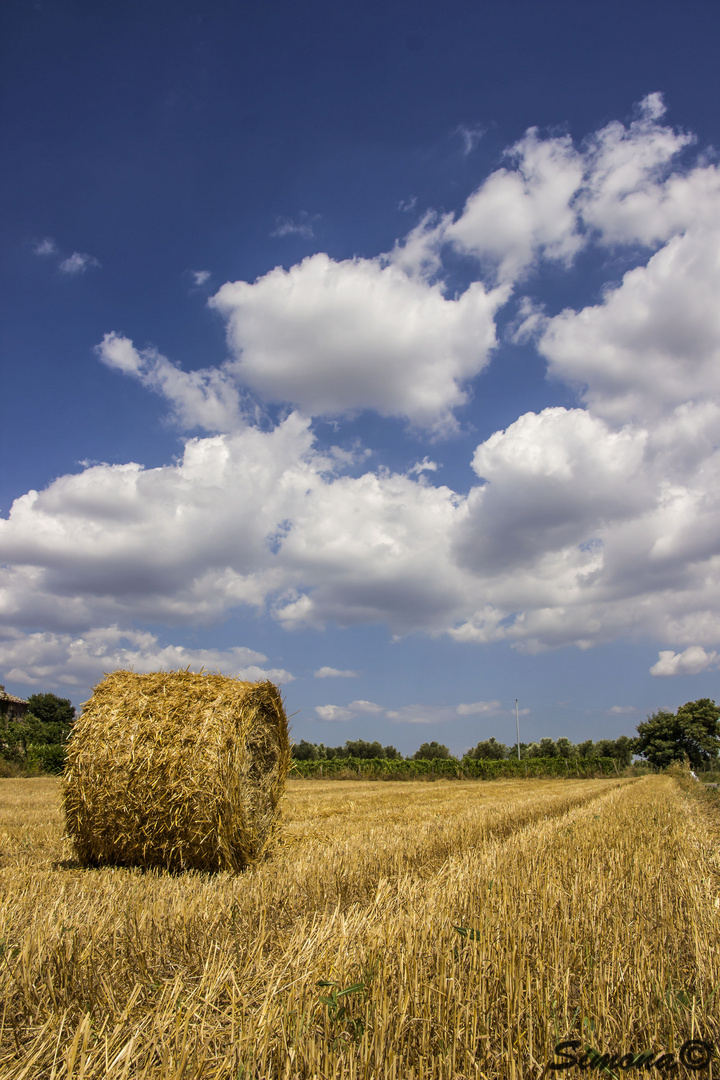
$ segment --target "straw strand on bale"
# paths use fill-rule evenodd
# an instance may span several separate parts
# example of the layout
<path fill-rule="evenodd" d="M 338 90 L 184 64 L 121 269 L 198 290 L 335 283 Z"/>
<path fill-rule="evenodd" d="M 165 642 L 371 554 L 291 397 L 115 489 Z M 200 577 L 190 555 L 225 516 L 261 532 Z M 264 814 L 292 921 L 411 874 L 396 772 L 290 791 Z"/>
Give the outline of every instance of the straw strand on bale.
<path fill-rule="evenodd" d="M 63 783 L 63 804 L 67 830 L 79 860 L 86 865 L 118 865 L 185 869 L 237 871 L 262 856 L 273 836 L 290 761 L 287 721 L 279 691 L 270 681 L 253 683 L 220 675 L 179 671 L 142 674 L 119 670 L 107 675 L 84 706 L 68 744 L 67 762 Z"/>

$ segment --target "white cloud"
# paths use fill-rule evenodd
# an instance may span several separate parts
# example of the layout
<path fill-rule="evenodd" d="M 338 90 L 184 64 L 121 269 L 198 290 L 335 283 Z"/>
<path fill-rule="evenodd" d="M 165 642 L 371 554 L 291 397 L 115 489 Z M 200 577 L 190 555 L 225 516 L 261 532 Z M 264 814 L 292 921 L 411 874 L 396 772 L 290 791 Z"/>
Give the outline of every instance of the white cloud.
<path fill-rule="evenodd" d="M 538 347 L 548 359 L 550 374 L 583 387 L 583 398 L 594 413 L 621 423 L 626 420 L 653 421 L 681 403 L 709 397 L 716 400 L 720 392 L 720 305 L 716 302 L 720 289 L 720 228 L 702 228 L 673 238 L 645 264 L 625 274 L 621 286 L 607 291 L 602 303 L 577 312 L 568 310 L 545 322 Z M 720 215 L 720 192 L 717 209 Z"/>
<path fill-rule="evenodd" d="M 462 141 L 463 147 L 463 156 L 469 156 L 486 133 L 486 129 L 479 125 L 469 126 L 461 123 L 455 130 L 453 134 L 458 135 Z"/>
<path fill-rule="evenodd" d="M 692 136 L 661 125 L 659 121 L 665 112 L 662 96 L 656 93 L 647 96 L 639 106 L 639 115 L 627 128 L 615 120 L 591 137 L 585 148 L 585 182 L 578 200 L 578 211 L 583 221 L 603 244 L 656 244 L 705 218 L 708 209 L 713 203 L 716 217 L 720 175 L 716 168 L 702 165 L 686 171 L 671 164 L 694 140 Z"/>
<path fill-rule="evenodd" d="M 476 715 L 494 713 L 501 711 L 501 702 L 496 699 L 491 701 L 482 701 L 457 705 L 456 711 L 458 716 Z"/>
<path fill-rule="evenodd" d="M 349 708 L 328 704 L 329 705 L 316 706 L 315 711 L 319 719 L 326 722 L 346 721 L 352 718 L 354 714 Z"/>
<path fill-rule="evenodd" d="M 541 250 L 547 258 L 568 264 L 584 243 L 577 230 L 577 215 L 571 204 L 582 183 L 583 161 L 568 136 L 542 140 L 534 127 L 506 155 L 515 168 L 502 168 L 493 173 L 467 201 L 459 218 L 445 229 L 445 239 L 463 252 L 474 256 L 496 269 L 498 281 L 513 282 L 530 267 Z"/>
<path fill-rule="evenodd" d="M 573 643 L 581 648 L 630 635 L 652 637 L 665 647 L 711 650 L 720 644 L 720 306 L 720 174 L 712 165 L 683 163 L 691 137 L 663 126 L 661 97 L 648 96 L 631 124 L 610 124 L 583 144 L 530 130 L 454 219 L 429 213 L 389 254 L 338 262 L 320 253 L 287 270 L 278 267 L 254 283 L 226 283 L 211 301 L 227 320 L 233 359 L 219 367 L 185 373 L 153 349 L 138 350 L 129 339 L 108 333 L 98 351 L 103 362 L 166 397 L 180 423 L 218 434 L 188 441 L 181 462 L 148 471 L 136 464 L 91 466 L 15 501 L 9 521 L 0 520 L 0 612 L 9 627 L 82 635 L 91 627 L 149 619 L 174 623 L 210 621 L 245 603 L 272 613 L 286 628 L 383 622 L 398 634 L 420 630 L 469 642 L 506 641 L 527 652 Z M 261 430 L 241 393 L 246 385 L 267 401 L 298 404 L 308 416 L 335 416 L 367 408 L 440 432 L 449 430 L 495 343 L 494 317 L 516 281 L 546 258 L 566 266 L 583 246 L 631 244 L 636 267 L 580 311 L 547 314 L 526 297 L 520 305 L 521 331 L 547 358 L 551 374 L 581 388 L 585 408 L 554 408 L 524 415 L 477 446 L 472 464 L 479 481 L 465 493 L 436 483 L 434 463 L 425 458 L 402 475 L 381 468 L 358 475 L 366 451 L 317 451 L 307 417 L 294 412 L 273 430 Z M 506 284 L 498 292 L 477 281 L 460 298 L 449 298 L 440 279 L 447 244 L 473 255 Z M 700 661 L 689 649 L 660 656 L 660 669 Z"/>
<path fill-rule="evenodd" d="M 504 432 L 497 432 L 476 449 L 472 468 L 486 483 L 470 492 L 467 515 L 456 537 L 456 550 L 462 563 L 483 572 L 536 563 L 549 553 L 561 551 L 599 536 L 609 522 L 636 516 L 639 511 L 652 505 L 653 492 L 638 484 L 638 474 L 643 465 L 647 433 L 628 429 L 616 432 L 584 410 L 557 407 L 523 415 Z M 593 561 L 595 553 L 590 547 L 583 565 Z"/>
<path fill-rule="evenodd" d="M 281 238 L 291 235 L 296 235 L 306 239 L 311 239 L 314 235 L 314 223 L 319 219 L 320 215 L 310 215 L 305 211 L 301 211 L 296 221 L 290 218 L 278 218 L 276 228 L 269 234 L 273 237 Z"/>
<path fill-rule="evenodd" d="M 199 426 L 208 431 L 233 431 L 243 424 L 240 393 L 226 367 L 205 369 L 186 372 L 182 370 L 152 348 L 138 351 L 130 340 L 113 332 L 106 334 L 97 349 L 98 357 L 109 367 L 135 377 L 146 387 L 164 396 L 171 405 L 176 421 L 188 430 Z"/>
<path fill-rule="evenodd" d="M 208 622 L 244 604 L 272 612 L 285 627 L 385 623 L 397 634 L 421 630 L 477 643 L 506 640 L 527 651 L 567 644 L 587 646 L 629 634 L 648 634 L 667 644 L 720 643 L 720 456 L 713 447 L 719 411 L 712 403 L 681 409 L 651 431 L 629 427 L 617 431 L 582 410 L 551 409 L 527 415 L 477 448 L 474 465 L 487 482 L 472 489 L 467 497 L 420 477 L 382 472 L 342 476 L 343 463 L 316 451 L 308 421 L 295 414 L 271 431 L 246 426 L 235 434 L 188 440 L 183 458 L 175 465 L 144 471 L 139 465 L 93 465 L 15 501 L 9 519 L 0 521 L 0 616 L 8 626 L 81 634 L 89 627 L 144 619 L 169 623 Z M 134 353 L 121 351 L 116 361 L 132 367 Z"/>
<path fill-rule="evenodd" d="M 408 705 L 395 710 L 387 710 L 386 715 L 393 723 L 426 724 L 432 724 L 449 723 L 456 719 L 458 714 L 455 707 L 449 706 Z"/>
<path fill-rule="evenodd" d="M 46 237 L 36 243 L 33 248 L 34 254 L 41 256 L 49 256 L 57 253 L 57 247 L 55 242 L 52 238 Z"/>
<path fill-rule="evenodd" d="M 630 706 L 620 706 L 616 705 L 607 710 L 607 715 L 625 715 L 634 713 L 638 711 L 636 707 Z"/>
<path fill-rule="evenodd" d="M 75 252 L 62 261 L 59 267 L 62 273 L 71 276 L 76 276 L 85 273 L 88 268 L 95 267 L 100 267 L 99 261 L 92 256 L 86 253 Z"/>
<path fill-rule="evenodd" d="M 640 104 L 637 117 L 627 126 L 615 121 L 594 134 L 578 149 L 569 136 L 543 138 L 535 127 L 505 153 L 508 165 L 493 172 L 469 198 L 456 221 L 443 220 L 442 239 L 494 269 L 500 281 L 516 282 L 543 258 L 569 265 L 580 250 L 594 241 L 604 245 L 633 244 L 656 245 L 691 227 L 718 226 L 719 169 L 701 162 L 688 170 L 678 166 L 679 155 L 695 141 L 692 136 L 660 124 L 665 108 L 660 94 L 650 94 Z"/>
<path fill-rule="evenodd" d="M 192 273 L 195 285 L 198 287 L 202 287 L 211 277 L 211 272 L 207 270 L 202 270 L 200 271 L 193 271 Z"/>
<path fill-rule="evenodd" d="M 175 645 L 161 645 L 153 633 L 112 627 L 90 629 L 77 637 L 71 634 L 46 632 L 24 634 L 16 632 L 9 637 L 0 638 L 0 668 L 8 681 L 47 687 L 87 687 L 102 678 L 103 673 L 118 669 L 145 672 L 186 668 L 211 671 L 219 670 L 225 675 L 253 681 L 268 679 L 277 682 L 290 682 L 295 677 L 283 669 L 260 666 L 268 659 L 265 655 L 245 647 L 235 647 L 223 650 L 207 649 L 190 649 Z"/>
<path fill-rule="evenodd" d="M 707 652 L 700 646 L 690 646 L 682 652 L 676 653 L 671 650 L 664 650 L 659 652 L 659 661 L 649 669 L 653 676 L 693 675 L 711 667 L 714 668 L 718 666 L 719 654 L 715 651 Z"/>
<path fill-rule="evenodd" d="M 380 260 L 356 259 L 337 262 L 319 253 L 286 271 L 278 267 L 252 284 L 241 281 L 224 285 L 210 302 L 228 321 L 228 341 L 236 356 L 234 375 L 268 401 L 293 403 L 310 416 L 342 415 L 361 409 L 372 409 L 385 416 L 402 416 L 416 424 L 441 430 L 452 425 L 452 411 L 467 399 L 463 385 L 485 367 L 495 342 L 494 314 L 507 295 L 505 290 L 488 291 L 477 281 L 457 300 L 446 299 L 440 287 L 412 277 L 395 265 L 383 265 Z"/>
<path fill-rule="evenodd" d="M 407 476 L 420 475 L 425 472 L 436 472 L 440 466 L 437 463 L 431 460 L 426 456 L 421 462 L 417 462 L 408 469 Z"/>
<path fill-rule="evenodd" d="M 342 670 L 327 666 L 324 666 L 314 672 L 314 677 L 322 679 L 330 677 L 340 677 L 349 678 L 358 677 L 358 672 L 351 670 Z"/>
<path fill-rule="evenodd" d="M 350 702 L 347 706 L 341 706 L 330 704 L 315 707 L 315 711 L 319 719 L 326 722 L 345 721 L 352 719 L 359 715 L 376 715 L 383 712 L 383 707 L 373 702 L 361 699 Z"/>

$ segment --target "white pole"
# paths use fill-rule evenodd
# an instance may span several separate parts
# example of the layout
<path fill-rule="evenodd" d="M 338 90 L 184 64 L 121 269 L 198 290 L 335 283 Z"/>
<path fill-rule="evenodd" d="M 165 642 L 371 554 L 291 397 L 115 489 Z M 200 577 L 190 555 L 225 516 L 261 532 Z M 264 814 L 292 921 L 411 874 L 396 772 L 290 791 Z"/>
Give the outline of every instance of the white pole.
<path fill-rule="evenodd" d="M 516 720 L 517 742 L 517 752 L 518 760 L 520 760 L 520 747 L 519 724 L 518 699 L 516 699 Z"/>

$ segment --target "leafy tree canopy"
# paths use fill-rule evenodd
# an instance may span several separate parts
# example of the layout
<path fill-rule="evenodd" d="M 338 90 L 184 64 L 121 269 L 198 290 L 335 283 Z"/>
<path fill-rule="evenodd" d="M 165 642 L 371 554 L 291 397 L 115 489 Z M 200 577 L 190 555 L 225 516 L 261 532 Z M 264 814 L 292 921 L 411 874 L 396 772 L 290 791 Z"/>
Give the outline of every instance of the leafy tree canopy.
<path fill-rule="evenodd" d="M 379 741 L 370 742 L 362 739 L 356 740 L 348 740 L 345 744 L 345 749 L 347 757 L 353 757 L 365 759 L 379 759 L 385 756 L 383 747 Z"/>
<path fill-rule="evenodd" d="M 52 693 L 31 694 L 28 700 L 29 712 L 43 723 L 62 724 L 68 727 L 73 723 L 75 716 L 75 709 L 69 699 L 61 698 Z"/>
<path fill-rule="evenodd" d="M 720 710 L 713 700 L 705 698 L 689 702 L 679 708 L 677 714 L 661 709 L 637 726 L 638 736 L 634 751 L 658 768 L 666 768 L 675 761 L 681 761 L 686 754 L 693 767 L 701 767 L 717 760 L 720 744 Z"/>
<path fill-rule="evenodd" d="M 292 756 L 297 761 L 319 761 L 340 758 L 353 757 L 363 759 L 398 759 L 402 757 L 399 751 L 392 745 L 383 747 L 379 741 L 370 742 L 362 739 L 354 740 L 347 740 L 343 747 L 326 747 L 323 743 L 315 744 L 303 739 L 292 747 Z"/>
<path fill-rule="evenodd" d="M 479 760 L 502 760 L 507 758 L 508 754 L 508 749 L 504 744 L 497 742 L 495 738 L 491 737 L 490 739 L 478 742 L 475 748 L 469 751 L 468 757 Z"/>
<path fill-rule="evenodd" d="M 303 739 L 292 747 L 292 757 L 297 761 L 304 761 L 317 760 L 319 756 L 318 747 L 314 744 Z"/>
<path fill-rule="evenodd" d="M 449 749 L 445 745 L 439 744 L 436 740 L 428 743 L 423 743 L 413 756 L 414 759 L 423 760 L 444 759 L 448 759 L 452 756 Z"/>
<path fill-rule="evenodd" d="M 566 760 L 575 757 L 577 754 L 576 748 L 567 737 L 560 737 L 556 742 L 557 751 L 559 756 Z"/>

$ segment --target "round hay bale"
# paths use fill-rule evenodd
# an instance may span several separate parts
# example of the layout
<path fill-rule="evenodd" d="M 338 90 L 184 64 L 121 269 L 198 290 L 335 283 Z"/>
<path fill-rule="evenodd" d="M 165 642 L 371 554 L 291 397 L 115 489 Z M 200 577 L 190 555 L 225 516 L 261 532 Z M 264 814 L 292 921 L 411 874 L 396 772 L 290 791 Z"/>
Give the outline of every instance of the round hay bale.
<path fill-rule="evenodd" d="M 140 674 L 120 670 L 107 675 L 84 706 L 69 741 L 62 793 L 66 827 L 79 860 L 86 865 L 117 865 L 235 872 L 263 855 L 276 825 L 290 761 L 287 720 L 278 689 L 270 681 L 253 683 L 219 675 L 181 671 Z"/>

